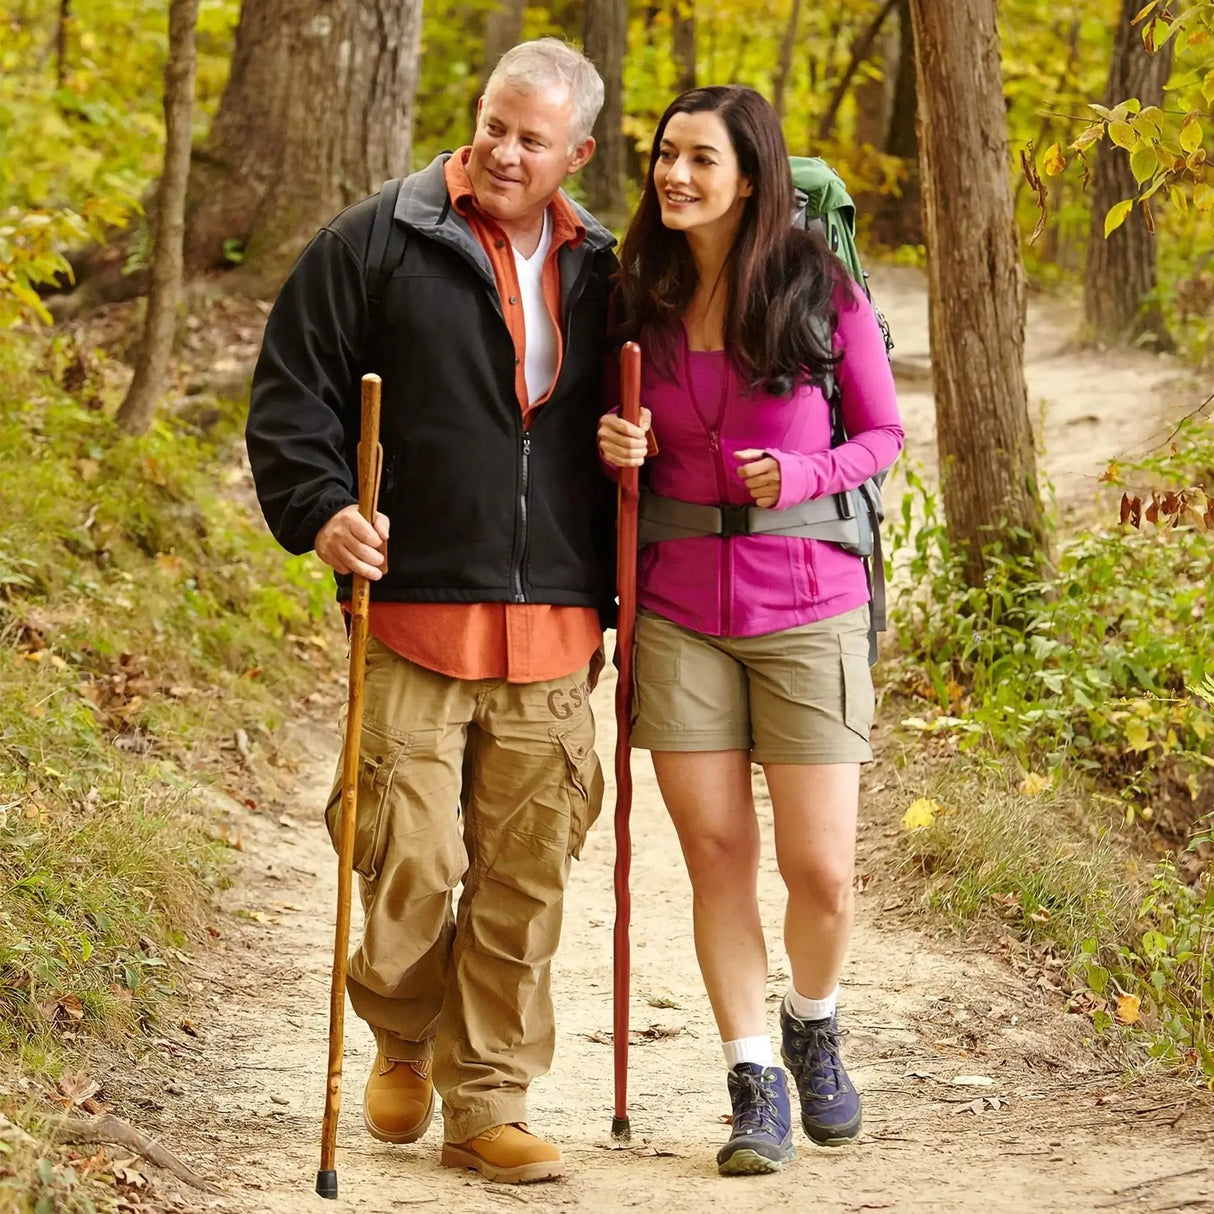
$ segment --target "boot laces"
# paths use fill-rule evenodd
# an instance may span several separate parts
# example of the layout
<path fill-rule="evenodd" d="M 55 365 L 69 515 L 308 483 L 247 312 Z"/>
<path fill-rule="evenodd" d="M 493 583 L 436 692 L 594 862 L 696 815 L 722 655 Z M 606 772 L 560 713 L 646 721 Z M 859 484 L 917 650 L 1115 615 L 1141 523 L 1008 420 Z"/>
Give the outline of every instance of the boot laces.
<path fill-rule="evenodd" d="M 753 1133 L 774 1132 L 778 1130 L 775 1086 L 770 1071 L 755 1073 L 734 1071 L 732 1077 L 734 1081 L 733 1104 L 734 1111 L 733 1122 L 734 1133 Z"/>
<path fill-rule="evenodd" d="M 794 1031 L 793 1042 L 797 1053 L 804 1061 L 799 1069 L 809 1089 L 816 1097 L 829 1099 L 841 1094 L 854 1090 L 843 1066 L 839 1052 L 840 1033 L 833 1021 L 826 1025 L 797 1027 Z"/>

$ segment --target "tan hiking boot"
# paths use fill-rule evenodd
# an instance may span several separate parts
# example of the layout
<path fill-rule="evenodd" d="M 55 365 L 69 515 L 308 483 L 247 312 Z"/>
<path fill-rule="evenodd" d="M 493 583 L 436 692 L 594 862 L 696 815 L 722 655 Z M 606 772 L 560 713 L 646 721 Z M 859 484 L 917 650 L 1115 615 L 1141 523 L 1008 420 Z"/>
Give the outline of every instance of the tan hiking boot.
<path fill-rule="evenodd" d="M 492 1127 L 481 1134 L 463 1143 L 444 1143 L 440 1161 L 444 1167 L 473 1169 L 489 1180 L 502 1183 L 528 1183 L 559 1178 L 566 1173 L 558 1148 L 530 1133 L 525 1122 Z"/>
<path fill-rule="evenodd" d="M 369 1133 L 378 1140 L 398 1144 L 411 1143 L 422 1137 L 431 1123 L 436 1105 L 429 1061 L 392 1061 L 377 1051 L 375 1063 L 364 1093 L 364 1123 Z"/>

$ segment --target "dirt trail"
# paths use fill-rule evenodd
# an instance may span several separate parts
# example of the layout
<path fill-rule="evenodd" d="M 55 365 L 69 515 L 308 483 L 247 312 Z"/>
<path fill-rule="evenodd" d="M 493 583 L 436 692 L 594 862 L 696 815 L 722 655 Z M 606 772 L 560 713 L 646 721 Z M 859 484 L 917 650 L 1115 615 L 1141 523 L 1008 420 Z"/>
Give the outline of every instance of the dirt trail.
<path fill-rule="evenodd" d="M 645 755 L 634 755 L 633 977 L 631 1074 L 633 1145 L 614 1150 L 610 1139 L 611 1061 L 612 799 L 574 872 L 554 982 L 560 1038 L 553 1071 L 532 1088 L 531 1121 L 563 1146 L 572 1174 L 561 1183 L 508 1190 L 438 1166 L 439 1123 L 415 1146 L 391 1147 L 373 1142 L 360 1128 L 360 1091 L 374 1052 L 369 1033 L 348 1015 L 345 1109 L 339 1135 L 340 1201 L 323 1204 L 313 1193 L 322 1105 L 335 880 L 333 856 L 319 818 L 337 754 L 335 734 L 300 726 L 310 760 L 290 804 L 256 812 L 230 807 L 244 831 L 243 870 L 224 900 L 236 916 L 201 965 L 195 1037 L 181 1035 L 171 1046 L 173 1077 L 149 1069 L 118 1098 L 127 1113 L 231 1194 L 214 1200 L 158 1181 L 185 1209 L 274 1214 L 311 1210 L 399 1211 L 410 1207 L 499 1212 L 521 1203 L 539 1210 L 766 1211 L 771 1209 L 983 1211 L 1214 1210 L 1211 1101 L 1164 1086 L 1129 1086 L 1111 1061 L 1088 1048 L 1088 1022 L 1065 1014 L 1048 968 L 1011 965 L 962 937 L 926 934 L 899 916 L 906 899 L 895 872 L 899 815 L 911 795 L 890 762 L 867 768 L 857 871 L 863 875 L 855 939 L 843 978 L 842 1012 L 848 1064 L 866 1103 L 865 1134 L 853 1148 L 828 1152 L 799 1139 L 800 1158 L 777 1177 L 722 1180 L 712 1164 L 728 1107 L 720 1052 L 690 941 L 690 888 Z M 1031 314 L 1029 378 L 1034 398 L 1046 397 L 1046 462 L 1064 499 L 1090 500 L 1103 462 L 1155 436 L 1175 365 L 1140 354 L 1074 356 L 1053 348 L 1073 327 L 1073 315 L 1048 304 Z M 874 286 L 895 325 L 911 453 L 929 465 L 934 459 L 922 276 L 912 270 L 874 274 Z M 766 834 L 760 896 L 772 954 L 769 1000 L 773 1019 L 788 978 L 778 943 L 782 904 L 771 844 L 770 808 L 759 778 L 756 793 Z M 611 671 L 596 696 L 600 755 L 608 768 L 614 742 Z M 989 1086 L 957 1086 L 957 1076 L 989 1077 Z"/>
<path fill-rule="evenodd" d="M 227 932 L 205 983 L 220 1001 L 193 1017 L 200 1039 L 182 1038 L 174 1088 L 146 1092 L 159 1107 L 142 1121 L 201 1171 L 221 1181 L 232 1197 L 207 1201 L 182 1193 L 187 1209 L 288 1214 L 311 1208 L 386 1214 L 416 1205 L 470 1212 L 500 1211 L 521 1202 L 541 1211 L 635 1209 L 673 1214 L 720 1209 L 739 1214 L 807 1203 L 821 1211 L 896 1210 L 967 1211 L 1214 1210 L 1214 1166 L 1209 1165 L 1214 1119 L 1208 1100 L 1164 1088 L 1132 1088 L 1085 1046 L 1086 1022 L 1063 1014 L 1047 977 L 1022 976 L 961 938 L 932 938 L 898 920 L 902 895 L 890 872 L 898 844 L 896 775 L 883 763 L 870 768 L 857 871 L 867 876 L 841 994 L 850 1070 L 866 1100 L 866 1132 L 855 1147 L 832 1152 L 799 1141 L 800 1158 L 777 1177 L 723 1180 L 712 1163 L 728 1110 L 720 1053 L 690 940 L 690 888 L 645 755 L 634 755 L 633 951 L 630 1149 L 612 1149 L 611 951 L 613 842 L 608 810 L 575 869 L 555 983 L 560 1039 L 554 1069 L 532 1088 L 531 1121 L 561 1144 L 573 1170 L 565 1182 L 506 1191 L 437 1165 L 441 1127 L 412 1147 L 376 1144 L 361 1129 L 359 1099 L 374 1049 L 360 1023 L 348 1020 L 345 1105 L 339 1135 L 340 1201 L 329 1205 L 312 1196 L 323 1095 L 335 864 L 318 815 L 331 779 L 335 740 L 320 730 L 307 738 L 317 758 L 293 805 L 276 815 L 243 812 L 247 871 L 227 897 L 230 907 L 268 918 Z M 772 858 L 770 806 L 759 792 L 767 855 L 761 874 L 762 906 L 773 958 L 768 997 L 773 1013 L 788 981 L 779 950 L 780 884 Z M 596 693 L 601 755 L 610 756 L 614 742 L 610 680 Z M 953 1079 L 977 1075 L 991 1079 L 989 1087 L 956 1086 Z M 1007 1103 L 973 1112 L 969 1103 L 985 1096 Z"/>

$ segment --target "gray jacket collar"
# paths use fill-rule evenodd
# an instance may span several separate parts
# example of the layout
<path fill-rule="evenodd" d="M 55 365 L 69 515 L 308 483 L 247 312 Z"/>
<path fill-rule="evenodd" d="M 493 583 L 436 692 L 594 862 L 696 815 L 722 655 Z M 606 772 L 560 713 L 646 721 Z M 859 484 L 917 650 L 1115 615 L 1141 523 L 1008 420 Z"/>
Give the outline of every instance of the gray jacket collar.
<path fill-rule="evenodd" d="M 423 169 L 410 175 L 402 182 L 393 217 L 418 233 L 453 247 L 474 263 L 490 283 L 494 283 L 493 271 L 487 256 L 468 224 L 451 204 L 444 174 L 444 165 L 452 153 L 442 153 Z M 578 265 L 585 256 L 612 247 L 616 238 L 586 210 L 562 192 L 587 232 L 577 249 L 562 249 L 562 272 L 566 264 Z"/>

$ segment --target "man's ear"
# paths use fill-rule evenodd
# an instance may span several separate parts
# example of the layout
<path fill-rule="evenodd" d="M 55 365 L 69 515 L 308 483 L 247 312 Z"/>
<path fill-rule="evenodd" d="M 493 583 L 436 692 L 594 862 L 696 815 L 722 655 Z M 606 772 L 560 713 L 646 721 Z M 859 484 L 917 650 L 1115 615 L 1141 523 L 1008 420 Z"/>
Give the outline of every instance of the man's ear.
<path fill-rule="evenodd" d="M 566 173 L 574 173 L 583 168 L 593 155 L 596 145 L 594 138 L 590 136 L 582 143 L 576 146 L 570 156 Z"/>

